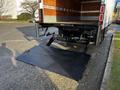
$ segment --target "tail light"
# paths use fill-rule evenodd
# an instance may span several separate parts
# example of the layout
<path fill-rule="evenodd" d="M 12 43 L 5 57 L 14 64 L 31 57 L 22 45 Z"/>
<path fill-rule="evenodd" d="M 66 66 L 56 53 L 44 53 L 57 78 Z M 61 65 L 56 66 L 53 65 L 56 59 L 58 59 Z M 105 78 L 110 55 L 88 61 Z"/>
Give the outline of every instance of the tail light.
<path fill-rule="evenodd" d="M 100 14 L 99 19 L 99 20 L 101 26 L 103 22 L 103 14 Z"/>
<path fill-rule="evenodd" d="M 103 14 L 105 10 L 105 6 L 106 5 L 102 4 L 100 9 L 100 13 Z"/>
<path fill-rule="evenodd" d="M 101 26 L 103 22 L 103 20 L 105 9 L 105 4 L 102 4 L 100 9 L 100 13 L 99 20 Z"/>

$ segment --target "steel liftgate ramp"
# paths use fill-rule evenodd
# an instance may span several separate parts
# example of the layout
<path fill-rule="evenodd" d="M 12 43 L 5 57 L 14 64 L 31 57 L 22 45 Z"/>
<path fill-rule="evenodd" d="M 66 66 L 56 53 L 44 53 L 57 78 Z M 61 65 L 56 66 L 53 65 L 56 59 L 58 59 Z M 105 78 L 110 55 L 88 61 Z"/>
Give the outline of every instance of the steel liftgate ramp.
<path fill-rule="evenodd" d="M 66 76 L 73 79 L 77 81 L 81 79 L 84 71 L 85 71 L 87 64 L 90 59 L 90 55 L 87 54 L 83 52 L 79 52 L 64 50 L 52 47 L 51 45 L 50 47 L 43 45 L 40 45 L 36 46 L 25 52 L 21 55 L 16 58 L 18 60 L 26 63 L 29 64 L 40 67 L 40 68 L 53 72 L 58 73 L 58 74 Z"/>

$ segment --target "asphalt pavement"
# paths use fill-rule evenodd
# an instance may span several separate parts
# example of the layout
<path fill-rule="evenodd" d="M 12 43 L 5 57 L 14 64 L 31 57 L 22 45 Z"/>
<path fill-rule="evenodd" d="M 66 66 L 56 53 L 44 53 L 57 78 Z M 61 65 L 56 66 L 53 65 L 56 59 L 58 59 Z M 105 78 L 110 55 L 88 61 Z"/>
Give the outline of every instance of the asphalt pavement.
<path fill-rule="evenodd" d="M 39 67 L 24 63 L 25 62 L 17 61 L 15 58 L 20 55 L 24 52 L 34 47 L 40 43 L 36 40 L 34 40 L 35 36 L 35 29 L 34 24 L 18 23 L 0 23 L 0 90 L 74 90 L 77 88 L 78 84 L 79 83 L 75 80 L 67 77 L 63 75 L 57 74 L 59 73 L 52 72 L 48 70 L 40 68 Z"/>
<path fill-rule="evenodd" d="M 82 70 L 79 64 L 84 63 L 84 62 L 83 58 L 79 63 L 79 58 L 85 56 L 79 55 L 81 53 L 77 53 L 78 57 L 76 56 L 69 58 L 68 52 L 64 53 L 63 52 L 63 51 L 58 50 L 54 50 L 54 52 L 58 55 L 54 55 L 54 62 L 50 67 L 44 68 L 44 65 L 42 64 L 41 63 L 39 67 L 30 63 L 28 64 L 21 61 L 16 60 L 16 56 L 17 57 L 23 54 L 23 53 L 32 49 L 39 46 L 41 40 L 35 40 L 35 35 L 36 37 L 34 24 L 20 23 L 0 23 L 0 90 L 77 90 L 75 89 L 82 90 L 99 90 L 100 83 L 101 79 L 104 69 L 107 58 L 107 54 L 109 49 L 110 41 L 110 37 L 112 37 L 108 34 L 107 33 L 105 41 L 101 44 L 99 48 L 98 47 L 90 46 L 88 51 L 87 54 L 91 56 L 90 60 L 85 63 L 85 68 L 82 72 L 82 76 L 79 70 Z M 49 54 L 52 56 L 49 56 L 46 48 L 43 49 L 45 49 L 47 53 L 43 53 L 43 56 L 48 56 L 52 58 L 53 54 L 54 53 Z M 44 60 L 43 63 L 41 58 L 39 62 L 46 64 L 49 66 Z M 61 66 L 57 68 L 54 66 L 59 64 Z M 71 62 L 65 61 L 63 60 L 71 60 Z M 62 73 L 57 70 L 62 70 L 63 73 Z M 71 56 L 76 53 L 72 53 Z M 56 44 L 54 45 L 61 46 L 57 44 Z M 60 53 L 62 57 L 59 56 Z M 65 58 L 63 56 L 67 55 Z M 52 70 L 54 69 L 58 71 L 56 71 Z M 59 58 L 58 60 L 55 58 Z M 38 51 L 41 53 L 43 52 Z M 73 61 L 76 60 L 76 62 Z M 73 64 L 71 63 L 74 62 Z"/>
<path fill-rule="evenodd" d="M 55 86 L 44 72 L 44 71 L 39 68 L 33 66 L 20 62 L 17 61 L 17 63 L 14 59 L 12 60 L 13 53 L 8 49 L 4 47 L 0 47 L 0 52 L 3 52 L 1 53 L 0 54 L 0 90 L 56 90 L 57 88 Z"/>
<path fill-rule="evenodd" d="M 51 80 L 49 79 L 47 74 L 45 74 L 44 70 L 41 69 L 37 67 L 26 64 L 22 62 L 18 61 L 15 60 L 16 55 L 18 55 L 26 50 L 31 47 L 35 45 L 36 42 L 34 41 L 28 41 L 24 36 L 26 35 L 17 28 L 32 27 L 34 28 L 32 24 L 9 24 L 5 23 L 7 24 L 0 24 L 0 90 L 57 90 L 57 88 Z M 26 29 L 28 30 L 29 29 L 28 33 L 32 32 L 31 28 Z M 25 28 L 24 30 L 26 30 Z"/>

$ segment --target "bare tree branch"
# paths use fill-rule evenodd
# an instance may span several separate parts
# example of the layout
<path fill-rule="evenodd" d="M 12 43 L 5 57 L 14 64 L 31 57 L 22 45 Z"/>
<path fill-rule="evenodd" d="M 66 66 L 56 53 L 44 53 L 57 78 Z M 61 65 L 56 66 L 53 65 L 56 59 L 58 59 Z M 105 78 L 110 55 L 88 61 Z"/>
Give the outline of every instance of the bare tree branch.
<path fill-rule="evenodd" d="M 21 6 L 25 11 L 26 12 L 30 14 L 32 14 L 30 15 L 34 18 L 35 11 L 38 9 L 38 3 L 36 1 L 32 1 L 24 0 L 24 1 L 21 5 Z"/>
<path fill-rule="evenodd" d="M 13 6 L 10 4 L 13 4 L 9 1 L 11 0 L 0 0 L 0 17 L 3 13 L 4 15 L 7 11 L 8 13 L 8 10 Z M 7 8 L 8 7 L 10 8 Z"/>
<path fill-rule="evenodd" d="M 0 0 L 0 16 L 4 11 L 3 9 L 5 2 L 4 0 Z"/>

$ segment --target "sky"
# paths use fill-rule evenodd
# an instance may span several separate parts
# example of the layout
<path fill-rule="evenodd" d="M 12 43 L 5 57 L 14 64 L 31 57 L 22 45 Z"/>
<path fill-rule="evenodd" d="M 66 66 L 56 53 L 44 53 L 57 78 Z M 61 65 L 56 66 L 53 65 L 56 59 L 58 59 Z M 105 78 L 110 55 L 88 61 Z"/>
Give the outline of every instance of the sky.
<path fill-rule="evenodd" d="M 120 0 L 115 0 L 119 3 L 117 3 L 117 7 L 120 7 Z"/>
<path fill-rule="evenodd" d="M 120 1 L 120 0 L 116 0 L 119 1 Z"/>

